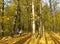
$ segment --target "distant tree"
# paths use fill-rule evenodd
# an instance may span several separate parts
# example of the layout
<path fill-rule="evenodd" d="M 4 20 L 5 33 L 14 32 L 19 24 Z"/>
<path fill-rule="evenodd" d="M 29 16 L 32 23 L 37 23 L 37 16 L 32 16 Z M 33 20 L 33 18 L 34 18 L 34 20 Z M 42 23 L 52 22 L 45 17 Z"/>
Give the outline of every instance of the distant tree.
<path fill-rule="evenodd" d="M 2 36 L 4 36 L 4 0 L 2 0 L 2 25 L 1 23 L 2 27 Z"/>

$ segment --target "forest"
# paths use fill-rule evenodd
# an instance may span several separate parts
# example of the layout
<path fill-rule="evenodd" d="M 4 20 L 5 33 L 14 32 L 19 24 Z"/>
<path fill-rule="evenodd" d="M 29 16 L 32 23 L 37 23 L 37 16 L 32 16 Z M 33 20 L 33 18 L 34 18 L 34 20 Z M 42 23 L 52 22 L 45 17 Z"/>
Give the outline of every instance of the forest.
<path fill-rule="evenodd" d="M 0 0 L 0 44 L 60 44 L 60 0 Z"/>

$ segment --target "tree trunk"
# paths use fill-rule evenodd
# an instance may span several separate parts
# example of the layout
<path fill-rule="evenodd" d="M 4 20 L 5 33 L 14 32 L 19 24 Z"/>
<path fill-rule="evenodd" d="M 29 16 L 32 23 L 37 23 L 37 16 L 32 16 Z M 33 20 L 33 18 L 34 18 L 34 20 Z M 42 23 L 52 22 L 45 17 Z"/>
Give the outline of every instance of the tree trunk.
<path fill-rule="evenodd" d="M 21 1 L 17 0 L 17 10 L 18 20 L 19 24 L 18 27 L 20 31 L 21 29 L 21 19 L 20 10 L 21 12 L 20 7 L 20 2 Z"/>
<path fill-rule="evenodd" d="M 34 0 L 32 0 L 32 11 L 33 19 L 32 23 L 33 33 L 33 38 L 35 38 L 35 20 L 34 9 Z"/>
<path fill-rule="evenodd" d="M 40 0 L 40 20 L 39 18 L 40 22 L 40 26 L 39 29 L 40 31 L 39 32 L 41 37 L 43 32 L 42 28 L 43 24 L 42 19 L 42 0 Z"/>
<path fill-rule="evenodd" d="M 54 32 L 54 21 L 53 16 L 52 5 L 52 0 L 49 0 L 50 5 L 50 9 L 51 17 L 51 28 Z"/>
<path fill-rule="evenodd" d="M 4 0 L 2 0 L 2 36 L 4 36 Z"/>

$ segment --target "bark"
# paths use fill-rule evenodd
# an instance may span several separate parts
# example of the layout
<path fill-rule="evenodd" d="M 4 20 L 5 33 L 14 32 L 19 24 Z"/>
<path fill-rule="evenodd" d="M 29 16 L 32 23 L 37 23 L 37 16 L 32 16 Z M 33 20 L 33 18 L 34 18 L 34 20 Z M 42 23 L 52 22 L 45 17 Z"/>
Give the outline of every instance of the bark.
<path fill-rule="evenodd" d="M 35 39 L 35 20 L 34 9 L 34 0 L 32 0 L 32 11 L 33 19 L 32 24 L 33 32 L 33 36 Z"/>

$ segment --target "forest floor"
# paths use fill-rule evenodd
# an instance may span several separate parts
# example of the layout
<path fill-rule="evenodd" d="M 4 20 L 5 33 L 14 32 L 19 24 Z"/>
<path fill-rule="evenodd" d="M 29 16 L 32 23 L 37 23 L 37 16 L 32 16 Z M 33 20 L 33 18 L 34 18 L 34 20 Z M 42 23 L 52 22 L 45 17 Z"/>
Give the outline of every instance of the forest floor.
<path fill-rule="evenodd" d="M 36 35 L 34 36 L 36 36 L 34 40 L 31 33 L 25 33 L 20 36 L 21 35 L 16 35 L 13 37 L 7 36 L 9 37 L 4 37 L 0 40 L 0 44 L 60 44 L 60 32 L 56 33 L 57 32 L 52 32 L 50 33 L 46 32 L 45 31 L 44 36 L 40 37 L 40 34 L 39 36 L 37 32 Z"/>

